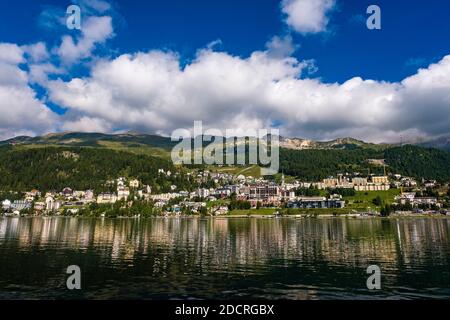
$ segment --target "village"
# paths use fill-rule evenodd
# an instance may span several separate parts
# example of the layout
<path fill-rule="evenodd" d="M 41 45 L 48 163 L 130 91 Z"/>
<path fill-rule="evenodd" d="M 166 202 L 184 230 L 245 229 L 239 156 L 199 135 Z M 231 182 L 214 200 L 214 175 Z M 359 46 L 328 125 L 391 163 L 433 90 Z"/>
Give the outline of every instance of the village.
<path fill-rule="evenodd" d="M 1 203 L 1 214 L 9 216 L 32 215 L 54 215 L 75 216 L 88 214 L 94 208 L 102 216 L 140 216 L 139 210 L 129 210 L 139 203 L 139 208 L 150 208 L 150 216 L 176 216 L 185 215 L 218 216 L 260 215 L 273 216 L 303 214 L 315 215 L 320 214 L 336 215 L 343 214 L 361 216 L 367 215 L 412 214 L 443 214 L 450 215 L 448 200 L 448 185 L 443 186 L 434 181 L 423 180 L 419 182 L 412 178 L 399 175 L 371 176 L 364 177 L 353 174 L 340 174 L 335 177 L 330 177 L 317 182 L 303 182 L 293 179 L 286 179 L 282 173 L 278 181 L 228 173 L 205 170 L 189 173 L 198 184 L 204 186 L 211 185 L 215 187 L 201 187 L 191 191 L 180 190 L 173 184 L 169 193 L 154 193 L 150 185 L 142 185 L 138 179 L 122 177 L 107 181 L 106 185 L 116 191 L 96 193 L 96 190 L 74 190 L 69 186 L 62 190 L 42 193 L 38 190 L 24 191 L 20 198 L 15 200 L 3 199 Z M 160 169 L 158 174 L 171 175 L 171 172 Z M 108 214 L 108 208 L 116 207 L 115 214 Z M 388 213 L 382 211 L 386 206 L 391 208 Z M 438 190 L 447 190 L 442 197 Z"/>

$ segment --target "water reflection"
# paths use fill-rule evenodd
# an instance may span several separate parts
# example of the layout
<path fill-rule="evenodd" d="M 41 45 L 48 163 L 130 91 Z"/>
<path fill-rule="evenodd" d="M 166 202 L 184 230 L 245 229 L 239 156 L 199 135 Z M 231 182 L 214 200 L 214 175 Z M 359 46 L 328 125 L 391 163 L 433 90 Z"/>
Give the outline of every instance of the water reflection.
<path fill-rule="evenodd" d="M 444 219 L 251 219 L 198 219 L 194 218 L 114 219 L 42 218 L 0 218 L 0 297 L 27 298 L 81 297 L 86 298 L 283 298 L 295 299 L 360 297 L 365 298 L 385 298 L 450 297 L 450 219 Z M 77 293 L 64 291 L 64 268 L 71 264 L 81 265 L 84 275 L 84 291 Z M 369 292 L 365 287 L 365 270 L 369 264 L 378 264 L 384 273 L 381 292 Z"/>

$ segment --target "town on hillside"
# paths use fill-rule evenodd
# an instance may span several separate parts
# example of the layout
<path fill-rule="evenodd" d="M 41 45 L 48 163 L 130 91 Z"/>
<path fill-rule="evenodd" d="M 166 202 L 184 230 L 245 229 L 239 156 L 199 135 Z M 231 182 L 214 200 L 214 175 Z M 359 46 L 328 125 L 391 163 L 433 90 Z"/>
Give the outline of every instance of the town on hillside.
<path fill-rule="evenodd" d="M 0 193 L 1 213 L 6 216 L 41 215 L 112 217 L 179 216 L 262 216 L 270 217 L 283 216 L 336 216 L 340 215 L 361 216 L 382 216 L 411 214 L 450 215 L 450 196 L 449 185 L 423 179 L 419 181 L 413 178 L 394 174 L 380 176 L 372 175 L 363 176 L 359 173 L 343 174 L 313 182 L 298 181 L 291 177 L 285 177 L 283 173 L 276 179 L 259 178 L 209 170 L 198 170 L 187 173 L 200 187 L 194 190 L 180 190 L 175 184 L 170 187 L 171 192 L 163 193 L 154 192 L 151 186 L 142 184 L 139 180 L 132 177 L 120 177 L 104 182 L 111 192 L 98 192 L 94 190 L 74 190 L 70 185 L 61 190 L 47 191 L 33 190 L 13 193 L 4 190 Z M 169 177 L 172 173 L 160 168 L 157 174 Z"/>

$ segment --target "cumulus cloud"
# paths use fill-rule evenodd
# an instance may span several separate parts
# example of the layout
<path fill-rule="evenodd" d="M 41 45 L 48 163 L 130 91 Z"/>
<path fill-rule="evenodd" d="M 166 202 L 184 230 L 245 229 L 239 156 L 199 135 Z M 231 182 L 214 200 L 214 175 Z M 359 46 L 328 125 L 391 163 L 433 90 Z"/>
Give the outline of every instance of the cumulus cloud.
<path fill-rule="evenodd" d="M 0 62 L 10 64 L 17 64 L 25 62 L 25 60 L 23 56 L 24 52 L 23 51 L 20 47 L 15 44 L 7 43 L 0 43 Z"/>
<path fill-rule="evenodd" d="M 275 36 L 269 41 L 266 44 L 268 54 L 272 57 L 279 58 L 290 56 L 298 49 L 299 45 L 294 44 L 291 36 L 289 35 L 288 35 L 284 37 Z"/>
<path fill-rule="evenodd" d="M 26 45 L 22 47 L 23 50 L 26 54 L 27 55 L 30 62 L 41 62 L 49 59 L 50 55 L 44 42 L 40 42 L 30 45 Z"/>
<path fill-rule="evenodd" d="M 421 70 L 415 75 L 397 83 L 382 82 L 355 77 L 343 83 L 324 83 L 319 80 L 301 77 L 311 64 L 307 61 L 300 61 L 288 55 L 290 49 L 274 55 L 272 50 L 281 48 L 279 37 L 268 43 L 266 51 L 256 51 L 247 58 L 237 57 L 224 52 L 216 52 L 210 49 L 200 50 L 195 60 L 182 68 L 177 53 L 157 51 L 122 55 L 112 60 L 103 60 L 94 65 L 90 77 L 73 79 L 67 82 L 61 80 L 49 82 L 49 93 L 52 101 L 69 109 L 80 118 L 96 119 L 96 128 L 119 128 L 170 134 L 172 130 L 182 127 L 190 128 L 195 120 L 202 120 L 206 127 L 221 128 L 269 128 L 275 123 L 281 124 L 282 133 L 286 135 L 324 139 L 346 136 L 353 136 L 377 142 L 386 141 L 400 141 L 400 135 L 420 135 L 427 136 L 448 133 L 450 120 L 450 56 L 445 57 L 438 63 Z"/>
<path fill-rule="evenodd" d="M 68 119 L 62 124 L 61 129 L 65 131 L 86 132 L 111 132 L 112 128 L 102 119 L 98 118 L 93 118 L 85 116 L 80 117 L 80 118 L 73 120 Z"/>
<path fill-rule="evenodd" d="M 304 66 L 293 58 L 276 59 L 269 57 L 268 52 L 255 52 L 246 60 L 227 54 L 207 49 L 200 51 L 195 61 L 181 69 L 177 54 L 169 52 L 154 51 L 121 56 L 111 61 L 101 61 L 94 67 L 90 78 L 74 79 L 69 82 L 54 81 L 49 84 L 50 97 L 53 101 L 86 116 L 101 118 L 112 127 L 131 127 L 138 130 L 168 132 L 180 126 L 191 126 L 194 119 L 209 120 L 209 124 L 223 128 L 232 124 L 246 128 L 251 122 L 255 127 L 267 124 L 254 114 L 260 106 L 265 104 L 264 91 L 268 83 L 298 76 Z"/>
<path fill-rule="evenodd" d="M 328 15 L 335 5 L 335 0 L 283 0 L 281 5 L 282 11 L 285 15 L 285 23 L 297 32 L 305 34 L 308 33 L 316 33 L 325 31 L 329 20 Z"/>
<path fill-rule="evenodd" d="M 399 142 L 401 137 L 434 137 L 450 133 L 450 55 L 398 82 L 386 82 L 354 77 L 343 83 L 327 83 L 310 77 L 317 69 L 313 60 L 300 60 L 292 55 L 298 48 L 290 36 L 274 37 L 267 42 L 265 50 L 252 52 L 247 58 L 216 50 L 219 40 L 198 51 L 194 59 L 186 64 L 176 52 L 155 50 L 125 54 L 112 58 L 98 58 L 88 65 L 89 75 L 75 78 L 57 76 L 70 70 L 69 66 L 88 58 L 97 47 L 114 35 L 111 16 L 86 16 L 82 31 L 77 37 L 64 36 L 60 47 L 49 51 L 43 42 L 19 47 L 15 44 L 0 43 L 0 139 L 20 134 L 32 135 L 61 130 L 111 132 L 119 130 L 131 130 L 169 135 L 177 128 L 191 128 L 194 121 L 203 120 L 204 128 L 235 129 L 254 129 L 278 127 L 283 135 L 323 140 L 347 136 L 378 142 Z M 289 24 L 298 32 L 319 32 L 326 29 L 327 15 L 335 3 L 330 0 L 286 0 L 281 3 Z M 82 0 L 91 12 L 106 12 L 111 9 L 102 0 Z M 47 100 L 67 110 L 64 115 L 57 115 L 44 104 Z M 37 84 L 45 90 L 44 98 L 39 99 L 32 87 Z"/>
<path fill-rule="evenodd" d="M 59 56 L 63 63 L 69 65 L 91 56 L 93 50 L 95 49 L 96 45 L 103 44 L 105 41 L 113 36 L 112 18 L 109 16 L 103 16 L 101 17 L 94 16 L 86 18 L 82 25 L 81 35 L 76 40 L 71 36 L 67 35 L 63 37 L 60 47 L 55 50 L 56 54 Z"/>
<path fill-rule="evenodd" d="M 25 62 L 23 49 L 14 44 L 10 44 L 0 43 L 0 139 L 4 139 L 23 134 L 34 135 L 50 131 L 55 129 L 56 117 L 42 102 L 37 99 L 34 90 L 28 84 L 28 74 L 19 67 L 20 64 Z"/>
<path fill-rule="evenodd" d="M 107 11 L 111 10 L 111 4 L 105 1 L 99 0 L 78 0 L 74 2 L 81 7 L 83 12 L 90 14 L 101 13 L 107 12 Z"/>

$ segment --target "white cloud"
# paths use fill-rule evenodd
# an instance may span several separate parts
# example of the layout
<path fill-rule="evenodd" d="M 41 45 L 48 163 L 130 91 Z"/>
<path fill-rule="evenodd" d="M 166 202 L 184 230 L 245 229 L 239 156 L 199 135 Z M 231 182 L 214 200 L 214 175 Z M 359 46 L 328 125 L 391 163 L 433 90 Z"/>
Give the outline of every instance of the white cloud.
<path fill-rule="evenodd" d="M 374 141 L 400 141 L 400 135 L 416 135 L 431 136 L 450 132 L 450 56 L 399 83 L 379 82 L 355 77 L 342 84 L 324 83 L 317 79 L 303 79 L 300 75 L 310 67 L 309 61 L 302 62 L 284 54 L 273 55 L 273 48 L 279 49 L 280 38 L 268 42 L 268 51 L 255 52 L 248 58 L 237 57 L 223 52 L 216 52 L 209 49 L 201 50 L 196 59 L 182 69 L 178 56 L 171 52 L 152 51 L 145 53 L 123 55 L 111 60 L 102 60 L 95 65 L 90 77 L 73 79 L 69 82 L 53 81 L 49 84 L 50 98 L 56 103 L 68 108 L 81 119 L 85 117 L 96 119 L 96 127 L 130 129 L 148 132 L 158 132 L 168 134 L 176 128 L 191 127 L 194 120 L 203 120 L 205 127 L 230 128 L 266 128 L 275 123 L 281 123 L 282 134 L 319 139 L 326 139 L 341 136 L 353 136 Z M 98 119 L 103 119 L 101 126 Z"/>
<path fill-rule="evenodd" d="M 54 65 L 50 63 L 40 63 L 38 64 L 30 64 L 29 67 L 29 72 L 28 76 L 29 78 L 29 82 L 32 84 L 38 84 L 42 86 L 46 86 L 45 85 L 48 80 L 48 76 L 51 75 L 57 75 L 62 74 L 66 71 L 62 70 L 64 69 L 58 68 Z"/>
<path fill-rule="evenodd" d="M 269 56 L 277 58 L 282 58 L 290 56 L 297 50 L 299 46 L 293 43 L 293 38 L 289 35 L 286 36 L 282 38 L 278 36 L 274 36 L 271 40 L 266 43 L 267 51 Z"/>
<path fill-rule="evenodd" d="M 30 45 L 23 46 L 22 48 L 29 58 L 30 62 L 41 62 L 46 60 L 49 59 L 50 55 L 44 42 L 39 42 L 34 44 Z"/>
<path fill-rule="evenodd" d="M 350 136 L 376 142 L 394 142 L 413 137 L 432 137 L 450 133 L 450 55 L 400 82 L 382 82 L 355 77 L 343 83 L 324 83 L 319 79 L 305 78 L 316 70 L 313 59 L 301 61 L 291 55 L 298 49 L 290 36 L 272 38 L 266 45 L 266 51 L 255 51 L 248 57 L 234 56 L 225 52 L 214 51 L 219 41 L 213 42 L 198 52 L 194 60 L 185 64 L 176 53 L 156 50 L 121 55 L 113 59 L 98 58 L 88 65 L 91 74 L 82 78 L 49 80 L 48 74 L 57 75 L 69 70 L 70 65 L 88 59 L 97 47 L 113 36 L 112 19 L 108 16 L 87 16 L 81 34 L 75 39 L 71 36 L 65 36 L 60 47 L 55 50 L 56 56 L 50 54 L 43 42 L 20 47 L 15 44 L 0 43 L 0 138 L 26 133 L 31 135 L 60 130 L 110 132 L 114 130 L 132 130 L 169 135 L 176 128 L 191 128 L 195 120 L 202 120 L 205 128 L 255 129 L 279 126 L 283 135 L 322 139 Z M 334 1 L 287 0 L 282 2 L 290 26 L 301 33 L 325 31 L 327 23 L 327 12 L 334 6 Z M 54 113 L 38 98 L 31 86 L 37 84 L 47 90 L 48 100 L 68 109 L 64 117 Z M 109 10 L 101 0 L 84 1 L 85 5 L 89 4 L 92 11 Z M 62 60 L 63 68 L 57 63 L 58 57 Z"/>
<path fill-rule="evenodd" d="M 67 120 L 62 124 L 61 129 L 65 131 L 86 132 L 110 132 L 112 128 L 102 119 L 83 116 L 84 117 L 74 120 Z"/>
<path fill-rule="evenodd" d="M 23 56 L 24 52 L 23 51 L 20 47 L 15 44 L 7 43 L 0 43 L 0 62 L 11 64 L 19 64 L 25 62 L 25 60 Z"/>
<path fill-rule="evenodd" d="M 93 11 L 96 13 L 103 13 L 111 9 L 111 5 L 108 2 L 100 0 L 79 0 L 74 2 L 82 7 L 83 12 L 87 12 L 91 13 Z"/>
<path fill-rule="evenodd" d="M 328 14 L 333 8 L 335 4 L 335 0 L 283 0 L 281 5 L 282 11 L 286 16 L 285 20 L 288 25 L 297 32 L 305 34 L 308 33 L 316 33 L 325 31 L 329 21 Z"/>
<path fill-rule="evenodd" d="M 109 16 L 96 17 L 98 16 L 92 16 L 84 19 L 82 24 L 81 35 L 76 40 L 71 36 L 67 35 L 63 37 L 60 47 L 55 50 L 56 54 L 59 56 L 63 63 L 69 65 L 91 56 L 92 53 L 96 46 L 103 43 L 114 35 L 113 33 L 112 18 Z"/>
<path fill-rule="evenodd" d="M 26 72 L 20 69 L 18 65 L 24 61 L 22 49 L 15 45 L 0 43 L 0 139 L 4 139 L 23 134 L 39 134 L 57 129 L 55 127 L 57 117 L 41 102 L 36 97 L 34 90 L 28 86 L 28 76 Z"/>

